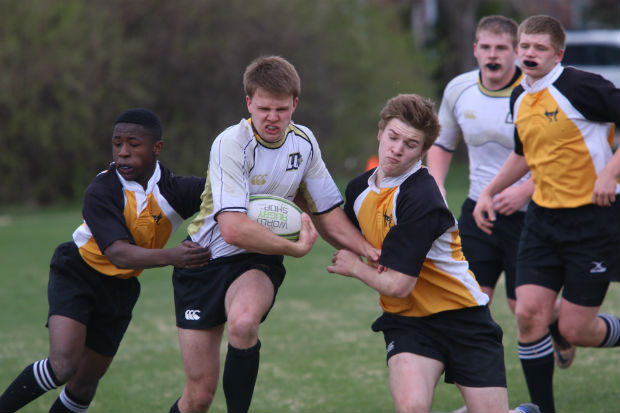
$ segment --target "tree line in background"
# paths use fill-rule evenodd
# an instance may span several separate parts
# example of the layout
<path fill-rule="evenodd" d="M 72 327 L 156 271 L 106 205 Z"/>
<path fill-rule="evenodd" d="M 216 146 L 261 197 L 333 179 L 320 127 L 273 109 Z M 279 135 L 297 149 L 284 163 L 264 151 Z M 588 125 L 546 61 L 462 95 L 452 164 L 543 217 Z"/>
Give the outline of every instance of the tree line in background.
<path fill-rule="evenodd" d="M 429 60 L 412 52 L 411 38 L 396 7 L 377 7 L 355 0 L 283 0 L 131 1 L 119 0 L 44 2 L 17 0 L 0 1 L 0 61 L 3 73 L 0 79 L 0 177 L 0 204 L 29 203 L 36 205 L 80 199 L 89 181 L 111 161 L 111 133 L 116 115 L 130 107 L 149 107 L 161 117 L 164 128 L 164 149 L 160 160 L 179 174 L 203 175 L 206 171 L 210 145 L 221 130 L 247 116 L 241 74 L 252 59 L 263 54 L 283 55 L 296 66 L 302 79 L 302 96 L 293 120 L 312 127 L 336 173 L 349 165 L 362 167 L 366 157 L 374 151 L 378 112 L 387 98 L 399 92 L 417 92 L 428 96 L 433 93 Z"/>
<path fill-rule="evenodd" d="M 450 76 L 461 69 L 452 62 L 456 39 L 467 45 L 464 55 L 470 58 L 474 24 L 481 12 L 503 12 L 508 3 L 496 0 L 439 0 L 440 26 L 451 28 L 431 37 L 439 40 L 417 48 L 409 17 L 415 0 L 226 0 L 159 0 L 143 1 L 109 0 L 42 2 L 34 0 L 4 0 L 0 2 L 0 148 L 0 206 L 19 204 L 43 205 L 61 201 L 78 201 L 94 175 L 107 167 L 111 159 L 110 137 L 116 115 L 130 107 L 149 107 L 161 117 L 164 128 L 164 150 L 160 160 L 179 174 L 204 175 L 207 167 L 210 146 L 219 131 L 247 116 L 241 75 L 249 61 L 262 54 L 283 55 L 295 65 L 302 79 L 302 95 L 293 121 L 309 126 L 316 134 L 329 167 L 333 174 L 349 177 L 361 171 L 368 156 L 376 151 L 376 130 L 379 110 L 388 98 L 398 93 L 418 93 L 439 102 L 441 90 Z M 454 5 L 461 13 L 448 13 Z"/>

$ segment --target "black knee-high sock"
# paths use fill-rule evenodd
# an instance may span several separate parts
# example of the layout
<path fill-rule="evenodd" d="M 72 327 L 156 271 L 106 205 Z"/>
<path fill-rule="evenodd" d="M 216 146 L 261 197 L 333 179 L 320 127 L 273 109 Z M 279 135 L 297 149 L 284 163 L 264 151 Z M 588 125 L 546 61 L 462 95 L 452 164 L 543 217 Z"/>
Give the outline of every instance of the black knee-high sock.
<path fill-rule="evenodd" d="M 544 413 L 555 412 L 553 389 L 553 377 L 554 365 L 553 348 L 550 335 L 548 334 L 541 339 L 530 343 L 518 343 L 519 356 L 522 366 L 530 396 L 533 403 L 537 404 Z"/>
<path fill-rule="evenodd" d="M 49 413 L 81 413 L 86 412 L 89 406 L 90 402 L 83 401 L 77 398 L 68 391 L 66 387 L 65 387 L 59 396 L 50 408 Z"/>
<path fill-rule="evenodd" d="M 15 412 L 30 402 L 48 391 L 56 388 L 62 384 L 57 379 L 52 369 L 48 359 L 43 359 L 32 364 L 26 367 L 22 372 L 9 386 L 0 397 L 0 412 Z"/>
<path fill-rule="evenodd" d="M 598 347 L 616 347 L 620 346 L 620 319 L 614 315 L 608 314 L 600 314 L 597 316 L 605 322 L 607 329 L 606 335 L 603 341 Z"/>
<path fill-rule="evenodd" d="M 258 372 L 261 344 L 259 339 L 256 345 L 247 349 L 237 349 L 229 344 L 224 368 L 223 379 L 223 388 L 226 400 L 228 412 L 235 413 L 243 413 L 249 410 L 250 405 Z"/>
<path fill-rule="evenodd" d="M 180 398 L 175 401 L 175 402 L 171 407 L 169 411 L 169 413 L 180 413 L 180 410 L 178 406 L 178 401 L 179 403 Z"/>

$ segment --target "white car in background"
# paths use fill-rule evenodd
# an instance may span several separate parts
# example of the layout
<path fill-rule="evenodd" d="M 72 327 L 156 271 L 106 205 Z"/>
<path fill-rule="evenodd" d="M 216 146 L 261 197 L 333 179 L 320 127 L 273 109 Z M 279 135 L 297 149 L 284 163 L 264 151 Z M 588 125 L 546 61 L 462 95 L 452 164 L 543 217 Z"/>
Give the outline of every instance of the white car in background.
<path fill-rule="evenodd" d="M 599 74 L 611 81 L 618 87 L 620 87 L 620 30 L 604 30 L 575 30 L 566 32 L 566 44 L 565 53 L 562 62 L 563 66 L 573 66 L 577 68 Z"/>

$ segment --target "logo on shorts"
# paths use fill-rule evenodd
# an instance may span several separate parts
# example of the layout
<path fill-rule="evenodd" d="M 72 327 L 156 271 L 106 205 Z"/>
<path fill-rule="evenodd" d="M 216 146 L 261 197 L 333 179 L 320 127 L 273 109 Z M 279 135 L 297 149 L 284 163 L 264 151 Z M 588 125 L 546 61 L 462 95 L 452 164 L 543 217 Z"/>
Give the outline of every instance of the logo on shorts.
<path fill-rule="evenodd" d="M 592 264 L 595 266 L 588 271 L 592 274 L 606 273 L 607 269 L 605 266 L 603 266 L 604 261 L 592 261 Z"/>
<path fill-rule="evenodd" d="M 186 310 L 185 313 L 185 319 L 188 320 L 199 320 L 200 318 L 200 310 Z"/>
<path fill-rule="evenodd" d="M 393 349 L 394 351 L 395 345 L 394 341 L 392 341 L 388 344 L 386 352 L 389 354 Z"/>

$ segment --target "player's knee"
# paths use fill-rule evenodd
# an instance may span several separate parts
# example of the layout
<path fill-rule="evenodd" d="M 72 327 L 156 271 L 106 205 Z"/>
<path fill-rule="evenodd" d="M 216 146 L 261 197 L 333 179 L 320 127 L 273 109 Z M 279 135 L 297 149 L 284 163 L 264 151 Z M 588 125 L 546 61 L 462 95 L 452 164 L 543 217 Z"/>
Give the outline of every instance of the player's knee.
<path fill-rule="evenodd" d="M 415 413 L 430 412 L 430 406 L 417 400 L 402 400 L 395 403 L 395 408 L 396 412 L 403 413 Z"/>
<path fill-rule="evenodd" d="M 579 345 L 583 342 L 587 340 L 591 333 L 583 329 L 576 325 L 560 323 L 559 327 L 559 331 L 562 336 L 569 343 L 575 345 Z"/>
<path fill-rule="evenodd" d="M 528 332 L 535 328 L 542 320 L 540 318 L 540 314 L 533 308 L 529 308 L 521 305 L 517 305 L 515 309 L 515 314 L 517 321 L 519 330 L 521 333 Z"/>
<path fill-rule="evenodd" d="M 78 364 L 73 358 L 67 357 L 58 356 L 53 358 L 51 357 L 49 358 L 49 362 L 57 380 L 57 384 L 64 384 L 70 380 L 74 375 L 78 368 Z"/>
<path fill-rule="evenodd" d="M 182 411 L 201 412 L 206 412 L 209 408 L 214 399 L 215 393 L 215 389 L 208 387 L 203 387 L 197 390 L 186 393 L 186 398 L 180 402 L 183 406 L 181 409 Z"/>
<path fill-rule="evenodd" d="M 259 321 L 252 315 L 248 313 L 242 313 L 228 319 L 228 325 L 229 341 L 238 342 L 254 341 L 254 339 L 258 337 L 258 331 Z"/>

